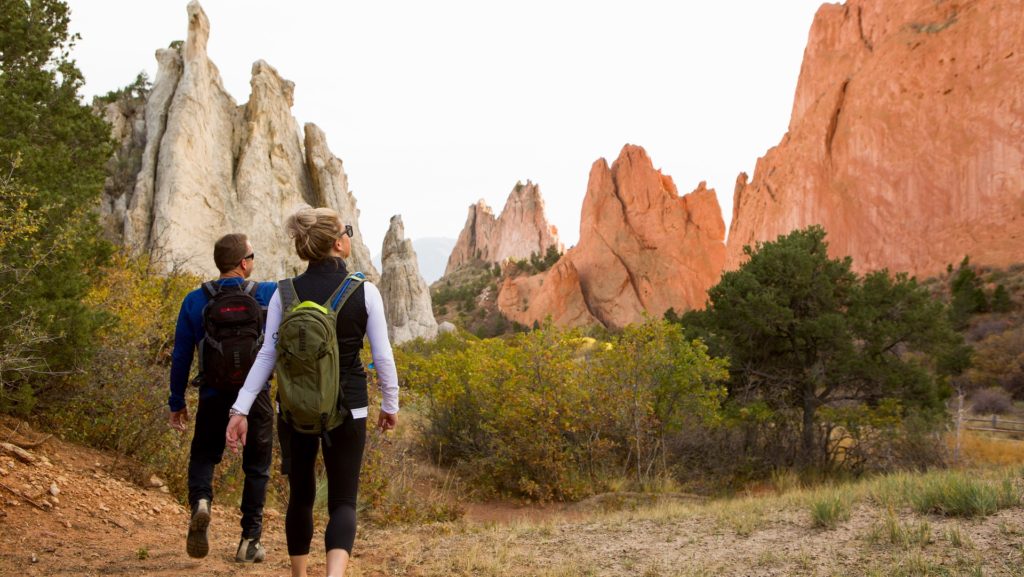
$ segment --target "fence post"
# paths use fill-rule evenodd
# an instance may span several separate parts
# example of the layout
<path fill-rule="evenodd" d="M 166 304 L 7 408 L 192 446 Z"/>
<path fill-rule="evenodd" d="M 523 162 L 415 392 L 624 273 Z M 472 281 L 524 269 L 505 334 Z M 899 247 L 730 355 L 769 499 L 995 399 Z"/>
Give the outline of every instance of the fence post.
<path fill-rule="evenodd" d="M 994 429 L 998 428 L 997 425 L 997 415 L 993 414 L 992 417 L 992 428 Z"/>
<path fill-rule="evenodd" d="M 958 405 L 956 423 L 955 443 L 953 460 L 955 464 L 959 464 L 960 453 L 961 449 L 961 439 L 963 423 L 963 414 L 964 396 L 962 388 L 958 388 Z"/>

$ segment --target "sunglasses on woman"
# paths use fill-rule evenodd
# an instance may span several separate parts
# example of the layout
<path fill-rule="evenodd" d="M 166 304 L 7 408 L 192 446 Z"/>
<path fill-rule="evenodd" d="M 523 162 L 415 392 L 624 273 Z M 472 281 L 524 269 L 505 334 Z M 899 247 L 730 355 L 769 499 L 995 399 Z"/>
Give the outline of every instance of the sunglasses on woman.
<path fill-rule="evenodd" d="M 346 224 L 345 226 L 344 224 L 344 229 L 341 233 L 341 236 L 346 236 L 346 235 L 351 238 L 353 237 L 354 233 L 354 231 L 352 225 Z"/>

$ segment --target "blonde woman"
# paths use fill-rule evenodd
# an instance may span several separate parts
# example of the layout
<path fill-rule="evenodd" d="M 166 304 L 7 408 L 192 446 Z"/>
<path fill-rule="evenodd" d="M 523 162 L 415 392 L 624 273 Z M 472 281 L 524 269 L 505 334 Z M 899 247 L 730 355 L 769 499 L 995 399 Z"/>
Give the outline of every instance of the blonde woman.
<path fill-rule="evenodd" d="M 399 408 L 397 374 L 387 333 L 383 304 L 379 290 L 371 282 L 363 282 L 339 309 L 336 328 L 339 348 L 342 403 L 351 415 L 342 424 L 326 433 L 322 449 L 327 476 L 329 521 L 324 535 L 328 577 L 339 577 L 344 574 L 352 549 L 356 526 L 356 503 L 359 475 L 365 442 L 368 410 L 367 380 L 359 355 L 365 336 L 369 338 L 372 356 L 382 391 L 382 406 L 377 425 L 381 431 L 394 429 Z M 306 272 L 292 279 L 299 301 L 325 302 L 349 274 L 344 261 L 351 252 L 352 227 L 342 223 L 336 212 L 327 208 L 305 208 L 290 217 L 285 224 L 300 258 L 309 262 Z M 313 532 L 313 507 L 316 490 L 314 465 L 321 448 L 321 436 L 299 433 L 279 418 L 284 473 L 288 475 L 290 493 L 285 525 L 292 577 L 306 577 L 309 550 Z M 245 444 L 248 425 L 246 416 L 262 386 L 270 376 L 277 358 L 278 328 L 283 316 L 280 291 L 270 299 L 266 328 L 266 340 L 232 408 L 226 435 L 228 445 L 235 451 Z"/>

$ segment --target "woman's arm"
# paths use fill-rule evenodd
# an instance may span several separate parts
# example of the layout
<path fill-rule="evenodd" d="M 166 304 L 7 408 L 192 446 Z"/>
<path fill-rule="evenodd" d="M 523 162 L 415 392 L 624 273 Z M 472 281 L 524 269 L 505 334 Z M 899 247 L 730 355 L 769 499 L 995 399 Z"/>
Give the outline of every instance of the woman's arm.
<path fill-rule="evenodd" d="M 282 317 L 282 306 L 279 291 L 275 291 L 268 305 L 264 342 L 249 372 L 232 408 L 242 414 L 247 415 L 258 394 L 262 391 L 269 378 L 275 366 L 277 353 L 276 346 L 278 339 L 278 330 Z"/>
<path fill-rule="evenodd" d="M 382 411 L 390 415 L 395 415 L 399 411 L 398 393 L 399 389 L 397 372 L 391 346 L 388 338 L 387 327 L 382 298 L 378 288 L 370 282 L 364 282 L 364 293 L 368 317 L 366 331 L 367 336 L 370 342 L 371 354 L 377 373 L 382 395 Z"/>

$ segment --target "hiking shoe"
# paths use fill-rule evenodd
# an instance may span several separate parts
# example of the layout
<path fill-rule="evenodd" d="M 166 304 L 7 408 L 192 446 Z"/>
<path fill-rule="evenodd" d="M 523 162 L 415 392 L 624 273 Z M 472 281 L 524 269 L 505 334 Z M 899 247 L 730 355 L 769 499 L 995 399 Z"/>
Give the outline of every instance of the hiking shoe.
<path fill-rule="evenodd" d="M 195 507 L 190 522 L 187 540 L 187 553 L 190 557 L 197 558 L 203 558 L 209 553 L 209 546 L 207 532 L 211 518 L 209 500 L 200 498 Z"/>
<path fill-rule="evenodd" d="M 259 563 L 264 561 L 266 555 L 266 551 L 262 546 L 258 538 L 252 539 L 242 537 L 236 553 L 235 561 L 241 563 Z"/>

